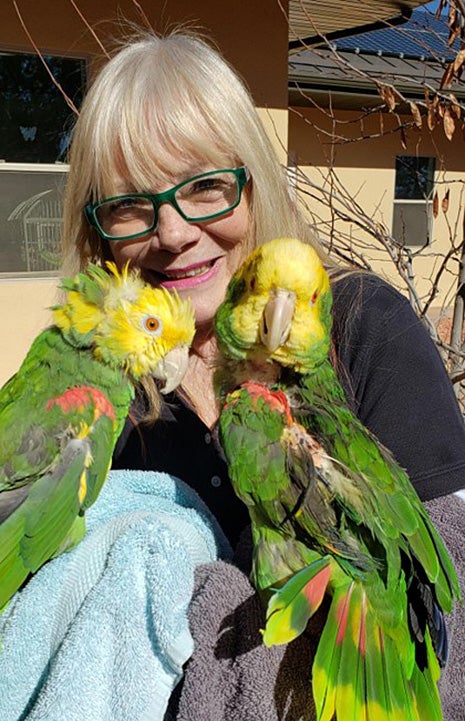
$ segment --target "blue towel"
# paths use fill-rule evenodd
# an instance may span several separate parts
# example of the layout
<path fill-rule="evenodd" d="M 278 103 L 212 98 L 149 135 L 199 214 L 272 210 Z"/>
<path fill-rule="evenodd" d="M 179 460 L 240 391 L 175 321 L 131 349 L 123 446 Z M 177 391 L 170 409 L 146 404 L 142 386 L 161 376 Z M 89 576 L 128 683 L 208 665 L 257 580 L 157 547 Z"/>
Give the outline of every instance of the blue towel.
<path fill-rule="evenodd" d="M 163 719 L 170 694 L 182 675 L 182 666 L 193 653 L 193 641 L 188 627 L 187 610 L 192 596 L 195 565 L 227 557 L 230 551 L 225 537 L 197 494 L 184 483 L 165 474 L 135 471 L 112 471 L 96 503 L 86 514 L 87 534 L 74 550 L 46 564 L 14 598 L 0 619 L 0 721 L 143 721 Z"/>

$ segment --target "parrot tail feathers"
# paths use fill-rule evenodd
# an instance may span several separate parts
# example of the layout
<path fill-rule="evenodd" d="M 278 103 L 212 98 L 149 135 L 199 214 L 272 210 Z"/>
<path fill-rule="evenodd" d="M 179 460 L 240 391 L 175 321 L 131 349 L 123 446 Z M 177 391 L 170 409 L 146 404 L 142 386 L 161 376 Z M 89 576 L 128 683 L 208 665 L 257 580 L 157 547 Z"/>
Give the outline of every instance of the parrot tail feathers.
<path fill-rule="evenodd" d="M 412 676 L 412 684 L 417 706 L 418 718 L 425 719 L 433 721 L 443 721 L 440 699 L 437 684 L 440 677 L 440 666 L 428 630 L 426 630 L 425 637 L 428 658 L 428 662 L 423 670 L 416 664 Z"/>
<path fill-rule="evenodd" d="M 362 585 L 353 580 L 350 585 L 340 586 L 335 589 L 327 620 L 320 639 L 313 666 L 312 677 L 313 692 L 318 721 L 387 721 L 443 721 L 436 684 L 437 676 L 437 661 L 431 657 L 431 664 L 421 671 L 417 665 L 412 668 L 408 654 L 399 653 L 399 641 L 384 631 L 382 625 L 371 608 Z M 435 656 L 430 641 L 431 656 Z"/>
<path fill-rule="evenodd" d="M 266 646 L 278 645 L 290 642 L 301 634 L 305 629 L 308 621 L 319 607 L 325 595 L 331 575 L 331 560 L 330 556 L 320 557 L 290 578 L 283 587 L 276 591 L 268 603 L 266 619 L 266 627 L 263 633 L 263 641 Z"/>
<path fill-rule="evenodd" d="M 440 536 L 426 515 L 420 522 L 416 531 L 408 536 L 408 541 L 414 556 L 424 569 L 430 582 L 435 584 L 436 593 L 440 607 L 449 614 L 452 610 L 454 596 L 458 601 L 462 597 L 456 573 L 448 552 Z"/>

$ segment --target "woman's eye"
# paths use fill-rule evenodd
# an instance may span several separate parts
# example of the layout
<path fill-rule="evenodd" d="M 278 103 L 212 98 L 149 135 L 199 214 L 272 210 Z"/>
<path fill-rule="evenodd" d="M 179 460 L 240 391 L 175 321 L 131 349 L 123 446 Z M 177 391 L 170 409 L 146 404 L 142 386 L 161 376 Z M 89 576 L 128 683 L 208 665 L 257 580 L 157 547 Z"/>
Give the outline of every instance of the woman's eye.
<path fill-rule="evenodd" d="M 190 193 L 200 193 L 213 190 L 221 190 L 224 184 L 219 179 L 213 178 L 206 178 L 198 181 L 191 186 Z"/>
<path fill-rule="evenodd" d="M 111 212 L 117 212 L 124 209 L 129 208 L 135 207 L 138 201 L 134 198 L 124 198 L 113 202 L 109 204 Z"/>

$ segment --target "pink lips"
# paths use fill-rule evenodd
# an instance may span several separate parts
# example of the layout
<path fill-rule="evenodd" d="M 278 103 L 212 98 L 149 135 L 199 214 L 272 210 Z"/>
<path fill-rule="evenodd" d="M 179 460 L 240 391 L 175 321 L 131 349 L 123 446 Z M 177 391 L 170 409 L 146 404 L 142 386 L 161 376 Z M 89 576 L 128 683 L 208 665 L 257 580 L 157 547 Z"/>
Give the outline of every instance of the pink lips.
<path fill-rule="evenodd" d="M 168 289 L 183 290 L 189 290 L 205 283 L 218 274 L 220 264 L 218 263 L 219 258 L 212 261 L 202 262 L 185 267 L 187 268 L 176 269 L 176 275 L 179 276 L 163 280 L 161 286 Z M 201 272 L 193 275 L 187 275 L 191 272 L 206 266 L 205 272 Z"/>

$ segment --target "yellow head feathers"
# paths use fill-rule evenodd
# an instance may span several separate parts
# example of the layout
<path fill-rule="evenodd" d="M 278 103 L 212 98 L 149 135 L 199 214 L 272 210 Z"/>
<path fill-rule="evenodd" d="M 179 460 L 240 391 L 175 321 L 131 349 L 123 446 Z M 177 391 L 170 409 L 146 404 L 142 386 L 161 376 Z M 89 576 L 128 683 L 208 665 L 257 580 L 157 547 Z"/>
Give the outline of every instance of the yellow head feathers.
<path fill-rule="evenodd" d="M 65 304 L 54 309 L 55 323 L 71 343 L 80 347 L 92 347 L 94 355 L 103 362 L 122 369 L 137 380 L 145 375 L 153 374 L 168 381 L 170 391 L 174 386 L 166 375 L 175 372 L 177 383 L 181 380 L 179 369 L 173 368 L 181 362 L 184 370 L 187 365 L 187 354 L 195 332 L 194 314 L 189 302 L 180 299 L 178 295 L 161 288 L 153 288 L 142 280 L 137 270 L 130 270 L 126 265 L 120 272 L 114 263 L 107 263 L 109 273 L 98 266 L 90 265 L 86 273 L 80 273 L 74 278 L 63 281 L 62 287 L 68 292 Z M 172 353 L 175 348 L 177 353 L 175 362 Z M 170 361 L 165 359 L 170 353 Z"/>
<path fill-rule="evenodd" d="M 302 302 L 310 302 L 315 293 L 320 294 L 329 290 L 329 278 L 317 253 L 310 245 L 294 238 L 278 238 L 263 244 L 253 251 L 243 266 L 243 278 L 255 284 L 252 292 L 258 293 L 262 292 L 267 293 L 272 288 L 290 288 Z"/>
<path fill-rule="evenodd" d="M 330 345 L 331 313 L 331 296 L 329 278 L 317 253 L 311 246 L 299 240 L 290 238 L 280 238 L 268 242 L 255 249 L 234 276 L 229 286 L 226 300 L 217 312 L 216 327 L 221 348 L 226 355 L 238 359 L 260 355 L 284 365 L 292 366 L 299 372 L 306 372 L 327 357 Z"/>

